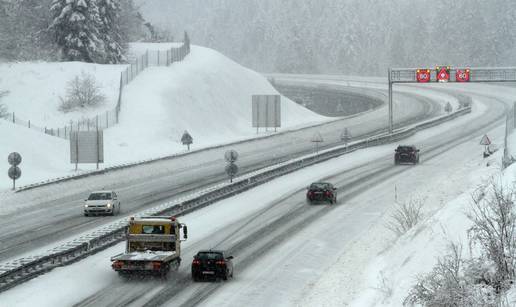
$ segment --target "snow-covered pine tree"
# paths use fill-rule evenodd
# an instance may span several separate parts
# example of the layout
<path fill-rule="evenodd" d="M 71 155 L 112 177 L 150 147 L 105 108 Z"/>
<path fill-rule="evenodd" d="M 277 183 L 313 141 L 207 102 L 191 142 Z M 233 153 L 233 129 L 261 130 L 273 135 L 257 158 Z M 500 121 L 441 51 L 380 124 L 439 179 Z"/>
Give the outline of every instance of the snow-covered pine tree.
<path fill-rule="evenodd" d="M 57 45 L 61 48 L 63 60 L 99 63 L 103 63 L 106 57 L 105 47 L 100 34 L 100 29 L 102 29 L 102 23 L 96 0 L 53 0 L 51 7 L 53 21 L 50 27 L 54 32 Z"/>
<path fill-rule="evenodd" d="M 104 43 L 106 56 L 105 61 L 107 63 L 114 64 L 119 63 L 125 60 L 123 43 L 123 39 L 121 34 L 120 19 L 120 15 L 121 9 L 119 0 L 97 0 L 97 4 L 99 9 L 101 22 L 102 26 L 100 30 L 100 36 Z"/>

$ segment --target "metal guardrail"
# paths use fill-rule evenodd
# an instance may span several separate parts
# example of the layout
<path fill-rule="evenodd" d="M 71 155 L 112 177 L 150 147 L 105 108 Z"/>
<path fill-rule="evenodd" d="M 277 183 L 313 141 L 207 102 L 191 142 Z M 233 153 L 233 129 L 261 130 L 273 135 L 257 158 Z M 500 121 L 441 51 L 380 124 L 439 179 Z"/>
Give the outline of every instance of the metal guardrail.
<path fill-rule="evenodd" d="M 246 174 L 234 179 L 232 183 L 220 183 L 204 190 L 183 197 L 177 200 L 165 203 L 135 215 L 137 217 L 159 215 L 182 215 L 199 209 L 221 200 L 245 191 L 267 182 L 275 178 L 356 150 L 367 147 L 390 143 L 410 136 L 421 130 L 434 126 L 471 112 L 471 106 L 458 110 L 458 111 L 403 128 L 397 130 L 391 135 L 385 133 L 350 143 L 347 147 L 343 145 L 320 151 L 318 154 L 311 154 L 271 166 Z M 67 265 L 90 255 L 96 253 L 125 239 L 126 230 L 128 226 L 128 220 L 124 218 L 102 227 L 42 254 L 30 257 L 26 257 L 0 264 L 0 292 L 6 290 L 51 270 L 56 267 Z"/>

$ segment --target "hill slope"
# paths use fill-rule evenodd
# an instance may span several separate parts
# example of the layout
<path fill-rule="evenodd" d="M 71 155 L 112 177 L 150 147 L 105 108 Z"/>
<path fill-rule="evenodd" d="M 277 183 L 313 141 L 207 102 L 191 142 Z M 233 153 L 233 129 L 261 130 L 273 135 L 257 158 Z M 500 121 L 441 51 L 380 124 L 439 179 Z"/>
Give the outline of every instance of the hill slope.
<path fill-rule="evenodd" d="M 184 131 L 188 129 L 194 140 L 194 149 L 256 137 L 256 131 L 251 126 L 251 94 L 277 94 L 264 77 L 231 61 L 216 51 L 194 46 L 190 55 L 183 62 L 174 64 L 169 67 L 152 67 L 146 70 L 124 89 L 120 124 L 105 131 L 105 167 L 145 159 L 149 159 L 185 151 L 185 147 L 179 141 Z M 72 118 L 88 117 L 113 107 L 116 102 L 119 73 L 125 66 L 121 65 L 96 65 L 76 63 L 13 63 L 0 65 L 0 88 L 10 92 L 3 102 L 21 118 L 30 119 L 34 125 L 52 127 L 66 123 Z M 23 173 L 19 186 L 51 178 L 73 174 L 74 165 L 69 163 L 69 146 L 67 141 L 42 134 L 17 125 L 1 122 L 0 127 L 0 157 L 6 157 L 12 151 L 19 151 L 24 159 L 21 166 Z M 64 95 L 65 82 L 82 71 L 93 74 L 102 85 L 102 90 L 108 98 L 106 104 L 97 109 L 65 114 L 57 112 L 58 97 Z M 282 130 L 330 120 L 301 107 L 288 99 L 282 98 Z M 163 49 L 160 45 L 146 44 L 134 44 L 133 53 L 141 52 L 147 48 Z M 0 190 L 8 189 L 12 182 L 5 176 L 0 178 Z M 94 169 L 96 165 L 80 165 L 80 172 Z M 7 163 L 1 163 L 0 172 L 6 174 L 8 167 Z"/>

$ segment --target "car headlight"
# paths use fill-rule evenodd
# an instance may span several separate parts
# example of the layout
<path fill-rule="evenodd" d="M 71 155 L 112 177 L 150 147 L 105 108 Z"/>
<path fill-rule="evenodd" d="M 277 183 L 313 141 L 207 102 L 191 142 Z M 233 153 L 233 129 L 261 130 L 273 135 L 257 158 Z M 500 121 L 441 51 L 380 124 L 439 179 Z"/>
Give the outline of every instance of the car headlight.
<path fill-rule="evenodd" d="M 107 208 L 111 208 L 112 204 L 110 203 L 108 203 L 107 206 Z"/>
<path fill-rule="evenodd" d="M 84 207 L 87 208 L 88 208 L 88 204 L 85 204 Z"/>

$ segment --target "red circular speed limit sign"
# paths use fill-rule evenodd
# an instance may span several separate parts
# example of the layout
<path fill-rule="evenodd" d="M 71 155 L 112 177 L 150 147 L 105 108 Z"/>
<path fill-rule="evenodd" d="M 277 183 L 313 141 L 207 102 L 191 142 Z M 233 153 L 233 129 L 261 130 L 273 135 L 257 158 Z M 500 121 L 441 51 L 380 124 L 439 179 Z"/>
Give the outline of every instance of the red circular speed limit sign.
<path fill-rule="evenodd" d="M 468 69 L 457 69 L 456 72 L 456 81 L 459 82 L 469 82 L 470 80 L 470 70 Z"/>
<path fill-rule="evenodd" d="M 416 72 L 416 76 L 417 82 L 423 82 L 421 83 L 429 82 L 430 80 L 430 70 L 428 69 L 417 69 Z"/>

